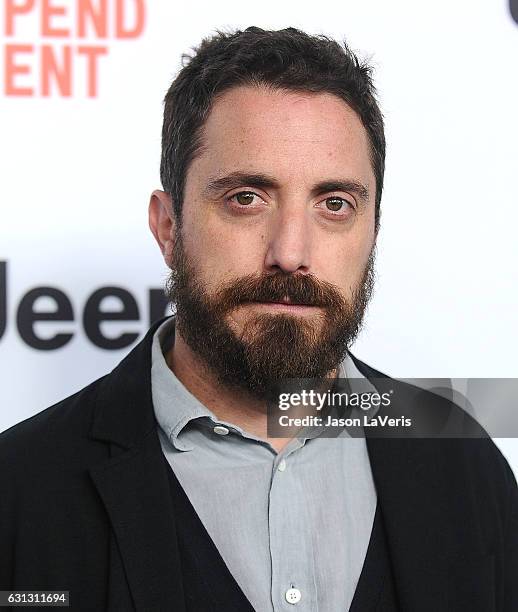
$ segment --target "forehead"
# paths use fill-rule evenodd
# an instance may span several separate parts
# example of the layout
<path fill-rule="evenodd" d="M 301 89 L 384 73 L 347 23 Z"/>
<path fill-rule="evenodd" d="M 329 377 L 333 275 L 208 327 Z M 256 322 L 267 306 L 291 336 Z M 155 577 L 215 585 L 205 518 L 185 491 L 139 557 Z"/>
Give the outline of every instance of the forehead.
<path fill-rule="evenodd" d="M 297 92 L 267 88 L 263 86 L 239 86 L 227 91 L 217 98 L 213 105 L 203 129 L 203 147 L 201 155 L 191 165 L 192 170 L 216 172 L 232 171 L 237 169 L 260 171 L 288 179 L 297 173 L 298 179 L 303 174 L 311 178 L 323 178 L 322 174 L 353 174 L 355 178 L 374 184 L 370 159 L 369 143 L 367 133 L 358 116 L 345 102 L 333 94 Z"/>

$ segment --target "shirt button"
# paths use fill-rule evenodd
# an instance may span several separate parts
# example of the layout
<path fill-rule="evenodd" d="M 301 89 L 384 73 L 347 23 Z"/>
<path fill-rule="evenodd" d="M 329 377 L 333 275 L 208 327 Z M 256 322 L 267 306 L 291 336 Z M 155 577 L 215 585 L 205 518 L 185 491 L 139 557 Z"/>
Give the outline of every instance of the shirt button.
<path fill-rule="evenodd" d="M 279 462 L 277 470 L 281 472 L 285 471 L 286 467 L 286 461 L 283 459 Z"/>
<path fill-rule="evenodd" d="M 286 601 L 290 604 L 297 604 L 301 599 L 301 593 L 299 589 L 293 588 L 291 588 L 286 591 L 285 596 Z"/>
<path fill-rule="evenodd" d="M 218 434 L 219 435 L 226 435 L 229 433 L 229 429 L 223 426 L 218 425 L 213 428 L 214 433 Z"/>

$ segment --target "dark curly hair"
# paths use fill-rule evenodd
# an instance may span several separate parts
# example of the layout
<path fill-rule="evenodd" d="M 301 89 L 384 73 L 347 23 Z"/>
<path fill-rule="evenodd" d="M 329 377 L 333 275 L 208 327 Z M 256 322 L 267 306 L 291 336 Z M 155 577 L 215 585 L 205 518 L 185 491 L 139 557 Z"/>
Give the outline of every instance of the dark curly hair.
<path fill-rule="evenodd" d="M 184 65 L 170 87 L 165 97 L 160 175 L 164 191 L 171 195 L 175 215 L 180 222 L 186 175 L 189 165 L 200 150 L 202 129 L 216 97 L 233 87 L 241 85 L 260 85 L 299 92 L 322 92 L 334 94 L 343 100 L 356 112 L 368 134 L 372 166 L 376 181 L 375 216 L 376 229 L 378 228 L 385 161 L 385 142 L 383 117 L 376 100 L 371 74 L 373 69 L 365 62 L 361 62 L 345 43 L 342 45 L 323 35 L 313 36 L 294 28 L 272 31 L 249 26 L 246 30 L 229 33 L 219 33 L 202 41 L 192 57 L 184 55 Z"/>

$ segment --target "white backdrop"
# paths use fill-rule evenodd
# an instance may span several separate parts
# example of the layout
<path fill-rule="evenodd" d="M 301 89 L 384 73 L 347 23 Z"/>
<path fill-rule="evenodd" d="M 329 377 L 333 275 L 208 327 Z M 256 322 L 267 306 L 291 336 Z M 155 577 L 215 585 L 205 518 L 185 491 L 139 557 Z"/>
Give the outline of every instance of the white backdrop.
<path fill-rule="evenodd" d="M 137 321 L 102 323 L 103 334 L 114 338 L 124 331 L 142 335 L 149 323 L 148 290 L 161 287 L 168 271 L 147 227 L 147 206 L 151 189 L 158 188 L 162 99 L 180 64 L 180 55 L 216 29 L 255 26 L 278 29 L 289 25 L 347 40 L 355 50 L 371 58 L 387 127 L 388 155 L 379 244 L 377 289 L 364 330 L 353 350 L 362 360 L 395 377 L 517 377 L 518 247 L 515 239 L 518 216 L 516 189 L 518 128 L 518 25 L 512 18 L 508 0 L 437 0 L 431 4 L 409 0 L 271 1 L 252 3 L 230 0 L 190 3 L 154 0 L 107 0 L 108 13 L 99 15 L 96 29 L 77 6 L 100 7 L 99 0 L 81 3 L 73 0 L 3 0 L 1 11 L 0 112 L 0 262 L 7 262 L 7 297 L 0 279 L 0 309 L 6 297 L 6 330 L 0 321 L 0 431 L 37 412 L 109 371 L 130 349 L 99 350 L 85 335 L 82 319 L 86 299 L 99 287 L 120 286 L 133 296 L 139 308 Z M 34 350 L 23 341 L 16 324 L 20 301 L 30 289 L 43 286 L 59 288 L 72 303 L 72 321 L 35 323 L 38 336 L 49 339 L 59 331 L 74 334 L 69 342 L 57 350 Z M 498 442 L 518 473 L 518 441 L 509 438 Z M 39 298 L 34 309 L 47 312 L 56 306 L 51 298 Z M 101 306 L 106 310 L 119 308 L 118 300 L 110 297 Z M 62 73 L 58 89 L 52 75 L 53 62 Z"/>

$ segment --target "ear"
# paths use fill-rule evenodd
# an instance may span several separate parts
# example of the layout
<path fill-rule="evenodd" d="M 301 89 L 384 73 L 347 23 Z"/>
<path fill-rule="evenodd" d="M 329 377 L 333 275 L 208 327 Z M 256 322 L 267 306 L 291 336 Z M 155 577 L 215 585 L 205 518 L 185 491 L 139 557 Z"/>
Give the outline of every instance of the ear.
<path fill-rule="evenodd" d="M 176 223 L 173 210 L 171 196 L 165 192 L 160 190 L 154 190 L 150 198 L 149 209 L 149 226 L 160 248 L 166 264 L 170 267 L 176 231 Z"/>

